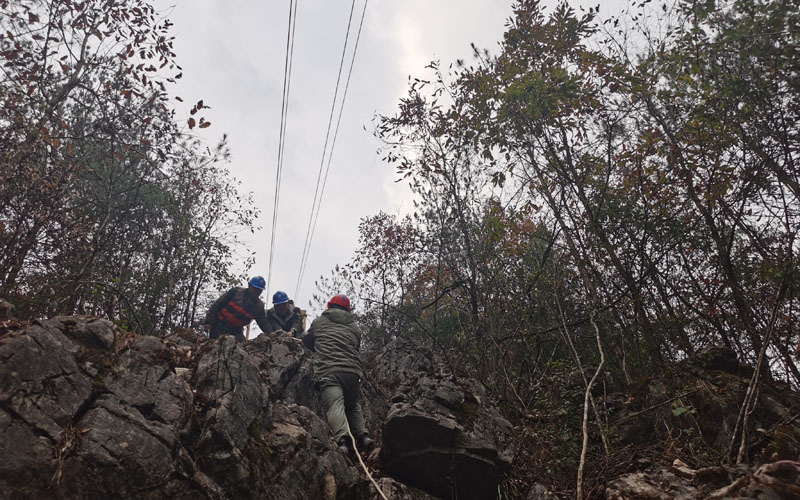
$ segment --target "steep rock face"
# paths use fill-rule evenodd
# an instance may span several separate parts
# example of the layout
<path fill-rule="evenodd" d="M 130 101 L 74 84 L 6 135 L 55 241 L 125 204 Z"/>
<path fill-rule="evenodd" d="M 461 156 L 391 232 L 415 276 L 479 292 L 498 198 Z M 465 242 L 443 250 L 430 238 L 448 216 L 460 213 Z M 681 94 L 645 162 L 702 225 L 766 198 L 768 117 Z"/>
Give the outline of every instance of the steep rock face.
<path fill-rule="evenodd" d="M 443 498 L 476 499 L 494 498 L 503 474 L 510 469 L 512 457 L 512 426 L 490 402 L 483 386 L 475 380 L 457 379 L 445 369 L 445 365 L 431 350 L 399 338 L 387 346 L 377 358 L 374 373 L 375 381 L 388 396 L 389 409 L 383 425 L 382 448 L 380 458 L 383 468 L 396 478 Z"/>
<path fill-rule="evenodd" d="M 328 500 L 377 498 L 377 492 L 357 466 L 341 454 L 333 442 L 313 382 L 309 351 L 289 336 L 263 335 L 245 344 L 237 344 L 231 336 L 212 341 L 185 329 L 165 338 L 134 335 L 98 318 L 75 316 L 0 329 L 0 499 L 126 498 L 151 499 L 311 498 Z M 388 439 L 382 453 L 365 457 L 383 492 L 394 500 L 424 500 L 457 492 L 460 498 L 487 498 L 493 496 L 501 474 L 510 462 L 510 428 L 488 401 L 481 385 L 473 381 L 458 381 L 439 368 L 427 352 L 411 344 L 391 345 L 378 356 L 381 382 L 365 381 L 363 404 L 368 425 L 380 446 L 381 430 Z M 380 394 L 398 392 L 391 406 Z M 409 480 L 408 486 L 389 476 Z"/>
<path fill-rule="evenodd" d="M 133 335 L 118 329 L 106 321 L 84 316 L 49 320 L 0 336 L 0 454 L 0 497 L 9 499 L 46 498 L 297 498 L 369 498 L 369 485 L 333 446 L 325 421 L 309 408 L 275 403 L 270 393 L 273 373 L 263 371 L 265 360 L 249 353 L 231 337 L 209 342 L 188 332 L 166 339 Z M 293 348 L 295 366 L 304 363 L 305 352 Z M 292 339 L 264 339 L 278 346 Z M 276 370 L 291 370 L 291 363 Z"/>

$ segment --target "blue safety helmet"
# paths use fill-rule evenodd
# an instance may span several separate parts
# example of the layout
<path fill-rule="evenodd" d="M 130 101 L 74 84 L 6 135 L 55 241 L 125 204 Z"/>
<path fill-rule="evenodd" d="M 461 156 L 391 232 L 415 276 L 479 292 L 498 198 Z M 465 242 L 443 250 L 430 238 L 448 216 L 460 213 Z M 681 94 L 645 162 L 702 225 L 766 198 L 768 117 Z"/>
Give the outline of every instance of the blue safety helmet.
<path fill-rule="evenodd" d="M 277 291 L 273 296 L 272 301 L 273 304 L 281 304 L 289 302 L 289 298 L 287 294 L 285 292 L 281 291 Z"/>
<path fill-rule="evenodd" d="M 266 286 L 265 280 L 263 277 L 259 276 L 255 276 L 249 280 L 248 285 L 261 290 L 264 290 Z"/>

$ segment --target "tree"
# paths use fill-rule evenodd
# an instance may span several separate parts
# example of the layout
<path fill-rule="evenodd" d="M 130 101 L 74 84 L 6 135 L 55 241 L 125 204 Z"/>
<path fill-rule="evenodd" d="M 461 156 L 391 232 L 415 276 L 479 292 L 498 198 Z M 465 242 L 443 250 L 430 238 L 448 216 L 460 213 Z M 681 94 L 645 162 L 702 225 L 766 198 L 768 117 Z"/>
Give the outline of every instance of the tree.
<path fill-rule="evenodd" d="M 202 291 L 210 286 L 226 286 L 232 278 L 233 250 L 239 230 L 252 228 L 255 212 L 249 199 L 242 196 L 222 166 L 228 156 L 225 141 L 210 149 L 188 135 L 191 128 L 211 125 L 200 113 L 208 107 L 199 100 L 184 125 L 177 120 L 166 85 L 181 77 L 169 35 L 170 21 L 161 18 L 148 0 L 121 1 L 22 0 L 0 2 L 0 208 L 0 241 L 6 250 L 0 258 L 1 295 L 11 298 L 30 314 L 99 313 L 135 330 L 149 332 L 194 323 Z"/>
<path fill-rule="evenodd" d="M 475 49 L 472 67 L 460 61 L 444 75 L 438 63 L 432 64 L 432 79 L 413 79 L 396 115 L 379 117 L 375 134 L 385 142 L 386 159 L 417 194 L 416 215 L 409 221 L 421 243 L 414 254 L 411 274 L 406 273 L 403 298 L 389 309 L 405 306 L 406 324 L 424 324 L 428 336 L 458 357 L 467 371 L 478 372 L 515 413 L 525 414 L 532 405 L 581 404 L 545 395 L 543 384 L 570 363 L 579 367 L 604 362 L 618 380 L 631 384 L 710 344 L 726 344 L 743 360 L 760 364 L 749 394 L 763 375 L 799 385 L 800 375 L 791 350 L 800 340 L 794 327 L 797 320 L 798 149 L 798 6 L 795 0 L 772 2 L 742 0 L 727 4 L 679 2 L 651 7 L 644 1 L 628 15 L 601 21 L 593 8 L 580 14 L 562 2 L 549 15 L 536 0 L 517 1 L 497 56 Z M 404 256 L 387 246 L 379 255 L 388 263 Z M 367 283 L 381 290 L 378 276 L 365 275 Z"/>

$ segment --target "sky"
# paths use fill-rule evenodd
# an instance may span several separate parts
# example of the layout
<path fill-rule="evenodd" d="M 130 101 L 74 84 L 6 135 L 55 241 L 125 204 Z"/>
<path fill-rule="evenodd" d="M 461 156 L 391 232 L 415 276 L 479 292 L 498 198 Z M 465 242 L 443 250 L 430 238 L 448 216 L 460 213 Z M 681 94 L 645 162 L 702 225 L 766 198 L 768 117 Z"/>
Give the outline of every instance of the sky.
<path fill-rule="evenodd" d="M 232 153 L 229 170 L 242 184 L 242 191 L 252 192 L 260 212 L 255 235 L 248 234 L 241 255 L 255 252 L 255 264 L 249 274 L 270 277 L 264 300 L 269 303 L 275 290 L 285 290 L 298 306 L 308 308 L 318 277 L 329 276 L 334 266 L 348 263 L 358 244 L 359 221 L 381 211 L 401 215 L 412 211 L 412 196 L 406 183 L 397 183 L 394 168 L 380 160 L 378 140 L 372 135 L 375 114 L 394 114 L 400 99 L 407 92 L 409 77 L 431 77 L 427 64 L 438 59 L 444 68 L 458 59 L 471 60 L 471 43 L 495 55 L 512 10 L 511 0 L 373 0 L 368 3 L 360 40 L 305 272 L 297 293 L 298 277 L 326 135 L 352 0 L 300 0 L 297 7 L 292 71 L 272 272 L 269 264 L 289 7 L 289 0 L 155 0 L 156 7 L 173 22 L 174 48 L 184 76 L 170 91 L 190 105 L 200 99 L 212 108 L 203 114 L 213 125 L 196 133 L 213 144 L 226 132 Z M 356 0 L 351 34 L 340 91 L 341 96 L 364 0 Z M 178 116 L 189 116 L 181 103 L 175 102 Z"/>

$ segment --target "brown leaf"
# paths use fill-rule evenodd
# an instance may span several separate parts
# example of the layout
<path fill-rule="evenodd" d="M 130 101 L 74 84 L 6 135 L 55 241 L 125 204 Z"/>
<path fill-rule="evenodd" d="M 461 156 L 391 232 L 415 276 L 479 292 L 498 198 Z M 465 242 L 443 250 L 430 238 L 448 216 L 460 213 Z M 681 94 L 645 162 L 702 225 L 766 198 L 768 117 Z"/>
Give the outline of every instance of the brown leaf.
<path fill-rule="evenodd" d="M 195 122 L 194 118 L 189 118 L 188 123 L 190 129 L 194 128 L 195 124 L 196 126 L 196 120 Z"/>
<path fill-rule="evenodd" d="M 199 126 L 201 129 L 209 127 L 211 124 L 211 122 L 207 121 L 203 121 Z"/>

